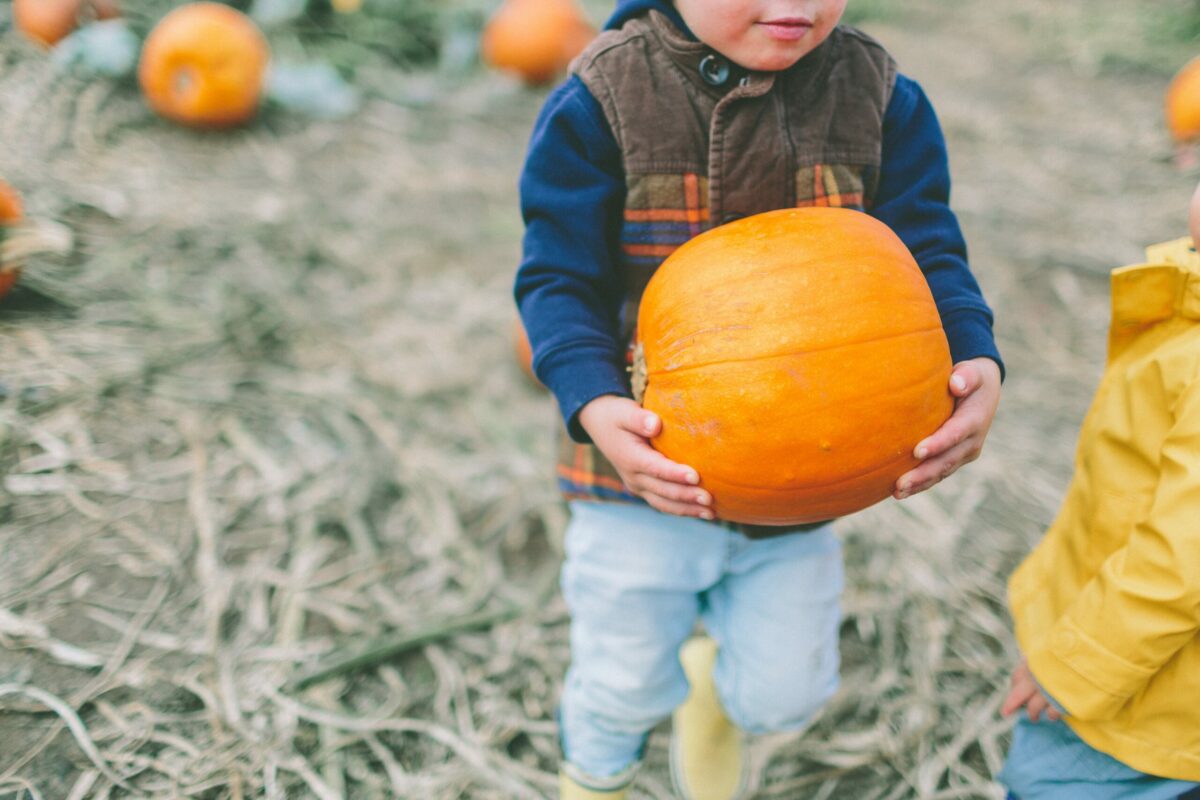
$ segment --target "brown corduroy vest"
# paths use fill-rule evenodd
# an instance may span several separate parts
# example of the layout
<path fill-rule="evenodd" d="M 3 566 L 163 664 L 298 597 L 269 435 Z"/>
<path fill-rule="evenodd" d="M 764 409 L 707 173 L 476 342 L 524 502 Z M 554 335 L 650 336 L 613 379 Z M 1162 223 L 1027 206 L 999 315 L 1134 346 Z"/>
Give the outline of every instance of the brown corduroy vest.
<path fill-rule="evenodd" d="M 620 331 L 626 342 L 632 341 L 640 297 L 654 270 L 681 244 L 713 226 L 761 212 L 796 206 L 837 206 L 870 209 L 881 162 L 883 117 L 895 82 L 895 63 L 881 45 L 853 28 L 839 26 L 823 44 L 788 70 L 776 73 L 744 72 L 702 43 L 688 38 L 663 15 L 654 10 L 598 37 L 570 67 L 598 101 L 622 155 L 626 193 L 618 259 L 625 292 Z M 565 494 L 572 499 L 634 500 L 613 468 L 593 446 L 573 443 L 563 430 L 557 476 Z M 735 525 L 749 536 L 774 535 L 798 529 Z"/>

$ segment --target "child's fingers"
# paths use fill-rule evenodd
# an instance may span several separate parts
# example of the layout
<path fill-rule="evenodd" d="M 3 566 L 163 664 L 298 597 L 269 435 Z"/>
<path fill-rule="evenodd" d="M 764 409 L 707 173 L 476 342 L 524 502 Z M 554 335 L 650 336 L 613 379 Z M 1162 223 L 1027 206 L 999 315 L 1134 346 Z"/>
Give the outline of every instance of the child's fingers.
<path fill-rule="evenodd" d="M 1029 719 L 1033 722 L 1038 722 L 1042 713 L 1048 709 L 1049 705 L 1045 698 L 1039 692 L 1035 692 L 1026 704 L 1026 708 Z"/>
<path fill-rule="evenodd" d="M 1007 716 L 1015 712 L 1027 703 L 1033 694 L 1033 690 L 1029 687 L 1014 681 L 1014 686 L 1009 692 L 1001 708 L 1002 715 Z"/>
<path fill-rule="evenodd" d="M 936 456 L 975 436 L 987 427 L 987 412 L 984 406 L 984 402 L 976 397 L 966 397 L 958 401 L 952 415 L 933 433 L 916 444 L 913 453 L 914 457 L 923 460 Z"/>
<path fill-rule="evenodd" d="M 689 484 L 682 484 L 671 481 L 666 481 L 647 475 L 641 475 L 634 479 L 637 486 L 631 487 L 641 491 L 654 494 L 665 499 L 705 507 L 712 505 L 712 497 L 708 492 Z"/>
<path fill-rule="evenodd" d="M 984 426 L 984 412 L 973 404 L 969 398 L 960 402 L 952 415 L 934 433 L 922 440 L 915 446 L 913 454 L 917 459 L 926 460 L 945 452 L 971 438 Z"/>
<path fill-rule="evenodd" d="M 983 377 L 979 370 L 975 365 L 968 362 L 957 365 L 953 368 L 949 381 L 949 387 L 952 394 L 956 397 L 964 397 L 972 393 L 982 385 Z"/>
<path fill-rule="evenodd" d="M 692 503 L 672 500 L 650 492 L 646 492 L 641 495 L 653 508 L 662 512 L 680 516 L 695 517 L 710 520 L 714 518 L 711 509 Z"/>
<path fill-rule="evenodd" d="M 913 469 L 901 476 L 897 481 L 893 496 L 897 499 L 902 499 L 930 488 L 951 475 L 960 467 L 978 457 L 980 451 L 973 438 L 964 441 L 937 457 L 929 458 Z"/>
<path fill-rule="evenodd" d="M 923 460 L 933 457 L 980 433 L 986 433 L 995 410 L 988 398 L 976 393 L 984 383 L 983 374 L 977 365 L 966 362 L 956 367 L 951 379 L 951 391 L 957 397 L 953 414 L 934 433 L 917 443 L 913 450 L 914 457 Z"/>
<path fill-rule="evenodd" d="M 631 401 L 625 407 L 621 415 L 618 419 L 618 424 L 627 431 L 647 439 L 658 435 L 661 431 L 661 419 L 655 414 L 642 408 Z"/>
<path fill-rule="evenodd" d="M 1045 712 L 1048 720 L 1056 722 L 1062 720 L 1062 713 L 1051 705 L 1048 705 Z"/>
<path fill-rule="evenodd" d="M 636 471 L 665 482 L 695 486 L 700 480 L 697 472 L 690 467 L 675 463 L 654 449 L 647 443 L 645 449 L 635 466 Z"/>

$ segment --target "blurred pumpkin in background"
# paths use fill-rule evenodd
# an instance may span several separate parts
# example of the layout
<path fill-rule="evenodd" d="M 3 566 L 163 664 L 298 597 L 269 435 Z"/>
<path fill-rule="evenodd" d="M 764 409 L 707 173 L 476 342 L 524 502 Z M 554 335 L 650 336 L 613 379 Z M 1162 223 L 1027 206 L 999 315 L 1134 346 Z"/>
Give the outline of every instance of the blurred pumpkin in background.
<path fill-rule="evenodd" d="M 180 7 L 164 16 L 147 37 L 138 68 L 138 79 L 149 105 L 162 116 L 190 126 L 218 128 L 240 124 L 252 118 L 258 109 L 270 56 L 269 44 L 251 18 L 228 6 L 210 2 L 199 2 Z"/>
<path fill-rule="evenodd" d="M 13 0 L 12 11 L 15 26 L 27 37 L 45 47 L 52 47 L 78 27 L 91 21 L 115 18 L 120 12 L 116 0 Z"/>
<path fill-rule="evenodd" d="M 64 224 L 46 219 L 32 220 L 25 215 L 21 196 L 11 185 L 0 179 L 0 298 L 4 297 L 12 288 L 21 276 L 24 258 L 39 253 L 67 254 L 72 250 L 74 239 L 72 231 Z"/>
<path fill-rule="evenodd" d="M 22 201 L 18 193 L 7 183 L 0 179 L 0 298 L 7 294 L 20 276 L 21 267 L 19 262 L 14 259 L 10 260 L 10 249 L 6 247 L 7 236 L 24 218 Z"/>
<path fill-rule="evenodd" d="M 513 323 L 512 330 L 512 340 L 515 356 L 518 364 L 526 376 L 537 385 L 542 385 L 534 373 L 532 362 L 533 358 L 531 346 L 527 333 L 520 319 L 516 318 Z"/>
<path fill-rule="evenodd" d="M 528 84 L 546 83 L 562 72 L 573 58 L 580 53 L 597 33 L 574 0 L 506 0 L 484 26 L 481 51 L 484 62 L 495 68 L 517 74 Z"/>
<path fill-rule="evenodd" d="M 1200 139 L 1200 56 L 1191 60 L 1178 71 L 1169 84 L 1165 98 L 1165 115 L 1168 131 L 1177 144 L 1185 144 Z"/>

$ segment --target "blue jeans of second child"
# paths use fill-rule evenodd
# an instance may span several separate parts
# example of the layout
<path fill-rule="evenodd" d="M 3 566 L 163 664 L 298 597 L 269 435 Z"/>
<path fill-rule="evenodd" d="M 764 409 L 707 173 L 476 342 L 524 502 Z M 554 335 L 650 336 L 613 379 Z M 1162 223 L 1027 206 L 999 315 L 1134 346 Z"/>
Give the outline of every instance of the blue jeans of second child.
<path fill-rule="evenodd" d="M 1142 773 L 1091 747 L 1076 735 L 1065 722 L 1045 720 L 1035 723 L 1022 715 L 1015 728 L 1013 742 L 1005 764 L 997 779 L 1011 791 L 1008 797 L 1014 800 L 1172 800 L 1193 798 L 1200 786 L 1193 782 L 1171 780 Z"/>
<path fill-rule="evenodd" d="M 599 780 L 625 774 L 639 761 L 650 730 L 684 700 L 689 688 L 677 654 L 699 618 L 719 646 L 713 681 L 729 718 L 747 733 L 801 729 L 837 689 L 839 601 L 843 583 L 841 547 L 830 526 L 766 539 L 751 539 L 716 523 L 660 513 L 644 505 L 575 501 L 566 537 L 562 587 L 572 617 L 570 634 L 572 655 L 560 706 L 561 738 L 568 771 Z"/>

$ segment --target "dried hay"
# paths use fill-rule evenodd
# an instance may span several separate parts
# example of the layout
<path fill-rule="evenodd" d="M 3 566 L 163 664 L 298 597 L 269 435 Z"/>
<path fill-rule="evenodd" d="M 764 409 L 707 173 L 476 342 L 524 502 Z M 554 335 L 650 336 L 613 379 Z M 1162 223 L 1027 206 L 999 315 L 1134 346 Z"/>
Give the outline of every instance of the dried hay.
<path fill-rule="evenodd" d="M 157 123 L 128 91 L 49 77 L 45 66 L 2 44 L 0 171 L 27 191 L 31 213 L 63 219 L 77 234 L 72 254 L 31 263 L 24 288 L 0 314 L 0 796 L 74 799 L 120 797 L 517 798 L 553 796 L 557 752 L 553 708 L 568 655 L 566 614 L 554 588 L 565 513 L 547 476 L 554 411 L 511 362 L 509 284 L 519 236 L 512 187 L 536 99 L 493 77 L 448 84 L 412 76 L 396 91 L 441 98 L 424 110 L 377 101 L 342 125 L 273 119 L 223 137 L 189 133 Z M 932 493 L 843 520 L 848 565 L 841 691 L 806 734 L 766 738 L 755 749 L 759 798 L 993 798 L 1009 725 L 996 712 L 1015 653 L 1004 608 L 1004 578 L 1051 518 L 1066 480 L 1070 446 L 1102 352 L 1105 288 L 1096 274 L 1013 255 L 1006 229 L 973 212 L 969 169 L 965 209 L 1013 373 L 986 457 Z M 658 730 L 633 797 L 666 798 L 665 731 Z M 1064 234 L 1052 225 L 1025 240 L 1036 250 Z"/>

